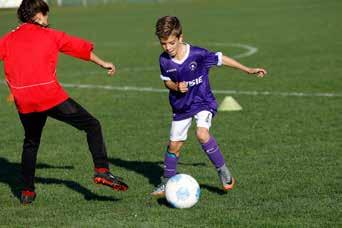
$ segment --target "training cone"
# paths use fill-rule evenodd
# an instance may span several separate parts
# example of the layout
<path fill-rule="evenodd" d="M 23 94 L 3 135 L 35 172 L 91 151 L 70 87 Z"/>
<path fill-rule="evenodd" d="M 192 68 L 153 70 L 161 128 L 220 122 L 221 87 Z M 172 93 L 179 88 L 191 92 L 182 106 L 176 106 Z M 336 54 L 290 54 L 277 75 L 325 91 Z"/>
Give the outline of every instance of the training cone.
<path fill-rule="evenodd" d="M 218 109 L 220 111 L 238 111 L 242 110 L 242 108 L 233 97 L 229 96 L 228 96 L 226 97 L 225 97 Z"/>

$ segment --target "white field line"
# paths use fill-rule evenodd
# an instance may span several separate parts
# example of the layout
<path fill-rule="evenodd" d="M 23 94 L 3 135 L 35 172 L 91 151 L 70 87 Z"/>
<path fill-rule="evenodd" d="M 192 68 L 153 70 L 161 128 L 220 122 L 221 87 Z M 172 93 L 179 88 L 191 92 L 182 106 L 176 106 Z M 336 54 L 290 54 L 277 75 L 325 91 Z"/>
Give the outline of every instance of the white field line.
<path fill-rule="evenodd" d="M 293 92 L 282 92 L 260 91 L 249 91 L 227 90 L 212 90 L 216 94 L 238 94 L 255 96 L 262 95 L 266 96 L 303 97 L 342 97 L 342 93 L 315 93 Z M 160 93 L 166 93 L 169 91 L 166 89 L 161 89 L 149 87 L 145 87 L 125 86 L 121 87 L 119 86 L 101 85 L 79 84 L 62 83 L 63 86 L 67 88 L 93 89 L 113 90 L 118 91 L 128 91 Z M 211 43 L 207 45 L 222 47 L 239 47 L 246 50 L 246 51 L 232 57 L 235 58 L 242 58 L 250 56 L 256 53 L 258 50 L 257 48 L 249 45 L 244 44 L 232 43 Z M 118 71 L 134 72 L 149 71 L 158 71 L 158 67 L 149 66 L 144 67 L 128 67 L 118 68 Z M 101 43 L 105 46 L 122 46 L 129 45 L 129 43 L 104 42 L 106 43 Z M 86 72 L 74 72 L 70 75 L 93 74 L 100 74 L 100 72 L 96 71 Z M 153 45 L 160 45 L 157 43 L 153 43 Z"/>
<path fill-rule="evenodd" d="M 247 57 L 252 55 L 258 52 L 258 48 L 248 45 L 244 44 L 234 43 L 212 43 L 208 44 L 208 45 L 220 47 L 236 47 L 241 48 L 246 50 L 246 51 L 236 55 L 232 56 L 232 57 L 236 59 L 241 58 Z"/>
<path fill-rule="evenodd" d="M 255 96 L 261 95 L 266 96 L 278 96 L 291 97 L 289 96 L 298 97 L 342 97 L 342 93 L 315 93 L 293 92 L 282 92 L 260 91 L 249 91 L 227 90 L 213 90 L 214 94 L 235 94 Z M 167 93 L 168 91 L 167 89 L 163 89 L 148 87 L 144 87 L 124 86 L 120 87 L 120 86 L 99 85 L 81 84 L 77 84 L 63 83 L 62 85 L 67 88 L 93 89 L 113 90 L 116 91 L 129 91 L 140 92 L 163 93 Z"/>
<path fill-rule="evenodd" d="M 250 91 L 228 90 L 213 90 L 214 94 L 223 94 L 232 95 L 232 94 L 256 96 L 262 95 L 263 96 L 273 96 L 294 97 L 342 97 L 342 93 L 316 93 L 294 92 L 288 92 L 266 91 Z M 90 84 L 80 84 L 64 83 L 60 83 L 66 88 L 91 89 L 97 89 L 117 91 L 128 91 L 139 92 L 162 93 L 167 93 L 168 91 L 167 89 L 163 89 L 148 87 L 123 86 L 98 85 Z M 7 82 L 3 81 L 3 86 Z"/>
<path fill-rule="evenodd" d="M 217 43 L 211 43 L 207 45 L 209 45 L 217 47 L 237 47 L 243 49 L 245 49 L 245 51 L 231 57 L 236 59 L 250 56 L 254 54 L 258 51 L 258 48 L 249 45 L 236 43 L 219 43 L 215 42 Z M 159 71 L 159 67 L 157 66 L 153 67 L 155 66 L 135 67 L 124 67 L 116 66 L 117 68 L 117 72 L 144 72 Z M 130 43 L 110 42 L 105 42 L 101 45 L 108 46 L 116 46 L 127 45 Z M 76 76 L 85 74 L 89 75 L 90 74 L 98 74 L 101 72 L 97 71 L 88 71 L 86 72 L 74 72 L 70 75 L 72 75 Z M 153 45 L 159 45 L 159 43 L 153 43 Z"/>
<path fill-rule="evenodd" d="M 254 47 L 250 45 L 237 43 L 226 43 L 214 42 L 212 43 L 204 43 L 203 46 L 226 47 L 235 47 L 240 48 L 245 50 L 245 51 L 239 54 L 231 56 L 232 58 L 236 58 L 236 59 L 250 56 L 254 54 L 258 51 L 258 48 Z M 128 42 L 102 42 L 97 46 L 114 47 L 120 47 L 122 46 L 127 47 L 132 46 L 132 44 Z M 150 47 L 151 46 L 159 46 L 161 45 L 157 42 L 154 42 L 152 43 L 144 46 Z"/>

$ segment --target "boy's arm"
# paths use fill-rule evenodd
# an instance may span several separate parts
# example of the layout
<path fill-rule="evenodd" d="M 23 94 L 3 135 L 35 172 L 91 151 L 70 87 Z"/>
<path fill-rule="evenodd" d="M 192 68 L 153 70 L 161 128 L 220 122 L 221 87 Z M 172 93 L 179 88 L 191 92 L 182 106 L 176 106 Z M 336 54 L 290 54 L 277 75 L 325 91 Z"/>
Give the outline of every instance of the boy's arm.
<path fill-rule="evenodd" d="M 94 50 L 93 44 L 88 41 L 85 40 L 74 36 L 69 35 L 63 32 L 55 30 L 51 30 L 52 34 L 55 36 L 58 46 L 59 51 L 60 51 L 65 54 L 88 61 L 90 61 L 89 60 L 102 67 L 108 70 L 108 75 L 113 76 L 115 72 L 115 67 L 111 62 L 107 62 L 103 60 L 93 53 L 93 48 Z"/>
<path fill-rule="evenodd" d="M 108 70 L 108 74 L 109 76 L 113 76 L 114 75 L 116 70 L 114 64 L 110 62 L 107 62 L 103 60 L 96 55 L 92 52 L 91 51 L 90 57 L 90 61 L 91 61 L 96 64 L 102 67 L 103 68 Z"/>
<path fill-rule="evenodd" d="M 227 56 L 222 55 L 222 63 L 223 65 L 238 69 L 245 72 L 246 73 L 250 74 L 254 74 L 258 76 L 258 77 L 262 77 L 267 74 L 266 70 L 262 68 L 251 68 L 247 67 L 235 60 Z"/>
<path fill-rule="evenodd" d="M 181 82 L 177 83 L 172 81 L 173 80 L 165 80 L 164 82 L 166 89 L 167 87 L 170 91 L 171 90 L 183 93 L 187 92 L 188 90 L 187 84 L 185 82 Z"/>

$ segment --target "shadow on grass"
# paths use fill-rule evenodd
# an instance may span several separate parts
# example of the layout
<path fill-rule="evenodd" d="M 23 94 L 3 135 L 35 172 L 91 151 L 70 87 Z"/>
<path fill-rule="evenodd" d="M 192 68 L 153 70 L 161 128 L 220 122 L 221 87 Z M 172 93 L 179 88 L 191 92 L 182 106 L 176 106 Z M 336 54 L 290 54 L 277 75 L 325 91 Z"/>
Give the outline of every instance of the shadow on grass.
<path fill-rule="evenodd" d="M 222 189 L 212 186 L 204 184 L 201 184 L 200 187 L 202 189 L 204 188 L 211 192 L 221 195 L 224 195 L 228 193 Z M 162 198 L 157 198 L 157 201 L 159 205 L 162 205 L 169 208 L 174 209 L 176 208 L 174 207 L 169 203 L 168 202 L 165 197 L 160 197 Z"/>
<path fill-rule="evenodd" d="M 201 189 L 204 188 L 211 192 L 221 195 L 223 195 L 227 194 L 227 192 L 220 188 L 213 186 L 205 184 L 200 184 L 200 187 Z"/>
<path fill-rule="evenodd" d="M 54 178 L 45 178 L 37 177 L 35 178 L 37 183 L 48 184 L 62 184 L 75 191 L 83 195 L 85 200 L 91 201 L 89 200 L 102 201 L 118 201 L 118 199 L 111 197 L 105 196 L 101 196 L 96 194 L 92 192 L 88 189 L 84 187 L 78 183 L 73 181 L 56 179 Z"/>
<path fill-rule="evenodd" d="M 135 172 L 146 177 L 149 181 L 149 183 L 155 186 L 159 184 L 160 182 L 160 178 L 163 174 L 162 162 L 139 161 L 129 161 L 123 160 L 119 158 L 109 158 L 109 162 L 114 165 L 118 167 L 121 167 Z M 204 163 L 184 163 L 180 162 L 177 164 L 181 165 L 190 166 L 206 166 L 206 164 Z"/>
<path fill-rule="evenodd" d="M 22 182 L 20 178 L 21 174 L 21 164 L 9 162 L 7 159 L 0 157 L 0 183 L 7 184 L 10 188 L 13 195 L 19 199 L 20 199 L 20 193 L 23 187 Z M 83 195 L 86 200 L 110 201 L 117 201 L 118 199 L 112 197 L 100 196 L 91 192 L 91 191 L 76 182 L 67 180 L 63 180 L 52 178 L 35 177 L 35 183 L 48 184 L 60 184 L 64 185 L 72 190 L 77 192 Z M 73 166 L 51 166 L 53 165 L 39 163 L 37 166 L 38 169 L 73 169 Z"/>
<path fill-rule="evenodd" d="M 176 209 L 172 206 L 170 205 L 172 204 L 169 204 L 165 197 L 163 198 L 158 198 L 157 201 L 159 205 L 162 205 L 169 208 L 174 209 Z"/>
<path fill-rule="evenodd" d="M 155 185 L 159 184 L 160 182 L 160 178 L 163 173 L 163 168 L 161 167 L 159 162 L 139 161 L 129 161 L 123 160 L 119 158 L 109 158 L 109 162 L 114 165 L 118 167 L 121 167 L 135 172 L 138 174 L 142 175 L 148 179 L 150 184 Z M 115 176 L 115 172 L 114 170 L 114 174 Z"/>

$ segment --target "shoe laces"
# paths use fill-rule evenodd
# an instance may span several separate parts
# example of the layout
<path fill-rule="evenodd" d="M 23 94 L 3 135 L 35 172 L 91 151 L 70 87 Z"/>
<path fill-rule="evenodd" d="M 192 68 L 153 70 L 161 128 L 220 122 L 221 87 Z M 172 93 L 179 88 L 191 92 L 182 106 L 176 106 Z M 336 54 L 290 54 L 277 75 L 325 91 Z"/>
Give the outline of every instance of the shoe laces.
<path fill-rule="evenodd" d="M 159 184 L 155 189 L 155 191 L 165 191 L 166 185 L 166 184 L 162 182 L 162 183 Z"/>
<path fill-rule="evenodd" d="M 227 184 L 231 184 L 232 180 L 232 178 L 223 170 L 218 170 L 218 174 L 222 182 L 222 183 Z"/>

